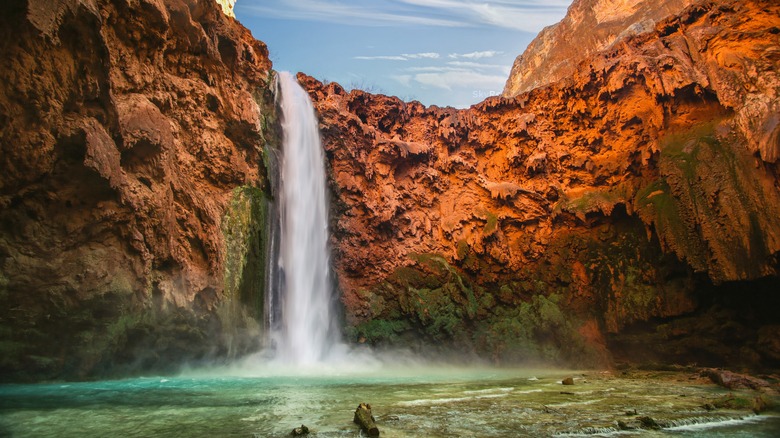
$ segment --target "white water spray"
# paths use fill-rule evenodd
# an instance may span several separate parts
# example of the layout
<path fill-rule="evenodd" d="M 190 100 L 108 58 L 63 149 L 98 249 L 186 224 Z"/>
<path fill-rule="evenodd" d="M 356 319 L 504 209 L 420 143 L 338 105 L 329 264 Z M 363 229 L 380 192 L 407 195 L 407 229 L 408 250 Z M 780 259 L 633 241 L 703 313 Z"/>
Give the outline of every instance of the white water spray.
<path fill-rule="evenodd" d="M 328 212 L 324 156 L 319 135 L 318 122 L 310 97 L 290 73 L 280 72 L 278 78 L 281 94 L 284 139 L 281 170 L 281 242 L 279 262 L 281 277 L 281 322 L 277 336 L 277 359 L 288 364 L 300 366 L 314 365 L 327 359 L 339 345 L 339 332 L 332 301 L 332 290 L 329 272 L 328 231 Z"/>

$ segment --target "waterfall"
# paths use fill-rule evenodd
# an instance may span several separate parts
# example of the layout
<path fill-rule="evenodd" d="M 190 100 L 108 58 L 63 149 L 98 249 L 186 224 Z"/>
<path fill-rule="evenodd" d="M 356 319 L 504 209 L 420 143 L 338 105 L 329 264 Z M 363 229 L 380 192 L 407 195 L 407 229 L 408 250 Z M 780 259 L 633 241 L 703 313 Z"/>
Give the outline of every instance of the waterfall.
<path fill-rule="evenodd" d="M 276 358 L 286 364 L 307 366 L 322 363 L 339 343 L 339 330 L 332 298 L 333 294 L 329 262 L 328 237 L 328 205 L 326 193 L 325 161 L 319 135 L 318 122 L 310 97 L 290 73 L 282 72 L 277 75 L 281 94 L 282 123 L 284 138 L 281 162 L 281 214 L 278 271 L 280 293 L 272 309 L 267 309 L 273 315 L 279 315 L 280 321 L 275 321 Z"/>

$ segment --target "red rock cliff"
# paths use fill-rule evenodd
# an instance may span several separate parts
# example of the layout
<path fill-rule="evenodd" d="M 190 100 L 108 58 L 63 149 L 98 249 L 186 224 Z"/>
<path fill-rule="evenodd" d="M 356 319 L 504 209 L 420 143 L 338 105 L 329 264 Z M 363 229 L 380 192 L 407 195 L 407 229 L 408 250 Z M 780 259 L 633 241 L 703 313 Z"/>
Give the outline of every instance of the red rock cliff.
<path fill-rule="evenodd" d="M 250 267 L 262 273 L 262 256 L 247 245 L 261 237 L 264 175 L 262 147 L 277 136 L 271 123 L 275 113 L 270 86 L 271 65 L 266 47 L 209 0 L 78 0 L 53 2 L 11 0 L 0 6 L 0 242 L 0 340 L 3 350 L 0 368 L 4 378 L 75 376 L 127 372 L 134 369 L 163 369 L 213 354 L 228 355 L 249 347 L 235 327 L 256 328 L 252 284 L 263 280 L 247 273 Z"/>
<path fill-rule="evenodd" d="M 652 32 L 633 36 L 579 64 L 570 79 L 509 98 L 492 98 L 467 110 L 431 107 L 358 91 L 346 92 L 337 84 L 325 85 L 301 75 L 319 111 L 336 201 L 333 226 L 336 261 L 354 339 L 377 343 L 423 338 L 431 343 L 452 342 L 500 360 L 536 357 L 564 361 L 607 361 L 609 339 L 635 322 L 688 314 L 699 308 L 704 285 L 767 278 L 770 289 L 777 285 L 780 224 L 778 115 L 780 6 L 774 1 L 702 1 L 654 25 Z M 754 336 L 744 348 L 760 350 Z"/>
<path fill-rule="evenodd" d="M 575 71 L 579 63 L 585 60 L 591 55 L 619 43 L 623 38 L 645 32 L 652 31 L 657 21 L 676 14 L 696 0 L 575 0 L 570 7 L 565 18 L 560 22 L 544 29 L 515 61 L 502 96 L 511 97 L 571 76 Z"/>

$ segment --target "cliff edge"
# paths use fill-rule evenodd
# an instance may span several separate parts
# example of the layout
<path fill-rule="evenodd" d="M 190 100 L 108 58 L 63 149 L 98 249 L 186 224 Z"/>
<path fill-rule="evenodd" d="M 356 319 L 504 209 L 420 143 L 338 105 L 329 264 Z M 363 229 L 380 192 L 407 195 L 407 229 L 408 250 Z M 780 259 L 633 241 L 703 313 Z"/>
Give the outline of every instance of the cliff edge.
<path fill-rule="evenodd" d="M 546 28 L 533 40 L 522 54 L 516 58 L 502 94 L 505 97 L 511 97 L 571 76 L 577 70 L 577 65 L 595 53 L 609 48 L 623 39 L 629 36 L 652 31 L 659 20 L 677 14 L 696 0 L 575 0 L 562 21 Z"/>

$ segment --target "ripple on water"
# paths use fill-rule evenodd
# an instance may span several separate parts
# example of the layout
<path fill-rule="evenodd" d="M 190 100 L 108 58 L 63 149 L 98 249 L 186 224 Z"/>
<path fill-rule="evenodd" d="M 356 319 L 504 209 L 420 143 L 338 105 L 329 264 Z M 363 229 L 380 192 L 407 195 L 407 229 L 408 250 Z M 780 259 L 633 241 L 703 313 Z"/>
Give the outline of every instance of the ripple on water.
<path fill-rule="evenodd" d="M 554 372 L 546 375 L 520 370 L 448 372 L 436 374 L 435 370 L 416 370 L 407 368 L 398 373 L 345 376 L 312 376 L 219 377 L 215 376 L 135 379 L 109 382 L 0 386 L 0 432 L 16 437 L 144 436 L 199 437 L 230 436 L 285 437 L 293 427 L 306 424 L 321 437 L 354 436 L 356 430 L 351 421 L 355 406 L 361 402 L 370 402 L 385 436 L 401 437 L 412 436 L 440 437 L 451 436 L 599 436 L 624 435 L 637 432 L 617 430 L 617 421 L 638 425 L 638 416 L 650 416 L 666 430 L 642 432 L 642 436 L 722 437 L 751 436 L 766 438 L 780 436 L 780 421 L 772 415 L 753 416 L 743 411 L 705 411 L 702 406 L 729 392 L 710 385 L 688 383 L 686 379 L 602 376 L 590 373 L 564 392 L 555 383 L 568 373 Z"/>

